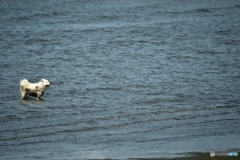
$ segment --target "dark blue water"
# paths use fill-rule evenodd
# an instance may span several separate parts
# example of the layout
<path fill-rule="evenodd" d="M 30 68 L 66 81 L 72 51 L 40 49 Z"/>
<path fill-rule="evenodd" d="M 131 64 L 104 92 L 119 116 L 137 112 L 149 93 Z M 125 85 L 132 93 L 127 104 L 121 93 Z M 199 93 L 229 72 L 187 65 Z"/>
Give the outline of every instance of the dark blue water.
<path fill-rule="evenodd" d="M 179 153 L 239 150 L 240 116 L 240 6 L 239 0 L 212 0 L 208 1 L 192 0 L 177 1 L 173 0 L 156 0 L 144 1 L 138 0 L 104 1 L 66 0 L 36 1 L 38 0 L 10 1 L 0 0 L 0 114 L 0 159 L 103 159 L 108 158 L 117 159 L 140 158 L 173 157 Z M 31 82 L 37 82 L 42 78 L 48 79 L 51 83 L 40 102 L 31 97 L 26 100 L 20 100 L 19 81 L 25 77 Z"/>

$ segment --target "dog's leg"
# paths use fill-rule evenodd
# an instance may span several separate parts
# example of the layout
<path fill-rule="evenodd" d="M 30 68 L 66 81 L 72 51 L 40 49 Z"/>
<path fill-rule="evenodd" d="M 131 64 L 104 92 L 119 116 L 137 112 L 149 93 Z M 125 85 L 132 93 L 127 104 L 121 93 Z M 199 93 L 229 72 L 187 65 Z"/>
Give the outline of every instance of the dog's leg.
<path fill-rule="evenodd" d="M 26 97 L 26 93 L 25 92 L 21 92 L 21 98 L 19 99 L 24 99 Z"/>
<path fill-rule="evenodd" d="M 22 90 L 21 86 L 20 89 L 21 96 L 20 99 L 24 99 L 26 96 L 26 92 Z"/>
<path fill-rule="evenodd" d="M 41 92 L 37 92 L 36 99 L 36 100 L 40 100 L 40 98 L 42 94 Z"/>

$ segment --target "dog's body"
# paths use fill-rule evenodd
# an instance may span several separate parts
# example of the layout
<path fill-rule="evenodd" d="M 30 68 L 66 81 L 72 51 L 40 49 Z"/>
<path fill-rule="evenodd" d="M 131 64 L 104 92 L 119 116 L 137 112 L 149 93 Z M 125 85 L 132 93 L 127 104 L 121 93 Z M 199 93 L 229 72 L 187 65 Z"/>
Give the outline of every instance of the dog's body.
<path fill-rule="evenodd" d="M 43 96 L 44 92 L 45 92 L 46 88 L 50 86 L 50 82 L 49 81 L 45 79 L 41 79 L 41 81 L 37 83 L 31 83 L 26 79 L 24 79 L 20 81 L 20 88 L 21 98 L 19 99 L 24 99 L 27 95 L 36 97 L 36 100 L 39 100 L 40 97 Z"/>

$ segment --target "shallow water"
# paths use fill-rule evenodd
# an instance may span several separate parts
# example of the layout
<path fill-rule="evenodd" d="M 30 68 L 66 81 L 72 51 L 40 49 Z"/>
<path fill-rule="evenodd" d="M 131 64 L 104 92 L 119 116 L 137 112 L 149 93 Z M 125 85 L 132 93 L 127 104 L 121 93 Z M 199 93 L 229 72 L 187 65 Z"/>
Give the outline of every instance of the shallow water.
<path fill-rule="evenodd" d="M 238 0 L 224 1 L 176 1 L 172 0 L 162 1 L 93 1 L 64 0 L 40 1 L 2 1 L 0 7 L 0 75 L 1 79 L 0 84 L 0 155 L 1 159 L 92 159 L 97 158 L 101 159 L 110 158 L 120 159 L 137 158 L 172 157 L 179 153 L 221 151 L 230 151 L 239 148 L 240 80 L 240 19 L 240 5 Z M 25 77 L 32 82 L 38 82 L 42 77 L 47 79 L 52 83 L 40 101 L 30 98 L 26 100 L 20 100 L 19 81 Z"/>

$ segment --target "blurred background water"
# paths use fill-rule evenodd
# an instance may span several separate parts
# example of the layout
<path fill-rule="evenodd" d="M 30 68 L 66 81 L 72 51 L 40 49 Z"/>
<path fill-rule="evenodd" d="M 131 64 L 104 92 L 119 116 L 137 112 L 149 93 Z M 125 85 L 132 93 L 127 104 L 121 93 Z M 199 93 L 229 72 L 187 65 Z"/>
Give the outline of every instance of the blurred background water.
<path fill-rule="evenodd" d="M 36 1 L 38 0 L 10 1 L 0 0 L 0 99 L 0 159 L 78 159 L 111 158 L 120 159 L 137 158 L 172 157 L 179 153 L 239 150 L 240 116 L 240 52 L 240 4 L 238 0 L 211 0 L 207 1 L 193 0 L 184 0 L 180 1 L 170 0 L 130 0 L 113 1 L 107 0 L 50 0 Z M 20 100 L 19 81 L 25 77 L 31 82 L 37 82 L 42 78 L 48 79 L 52 84 L 46 91 L 41 101 L 36 101 L 33 97 L 26 100 Z"/>

